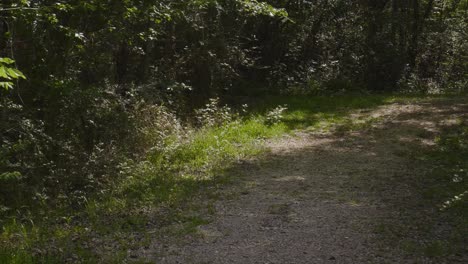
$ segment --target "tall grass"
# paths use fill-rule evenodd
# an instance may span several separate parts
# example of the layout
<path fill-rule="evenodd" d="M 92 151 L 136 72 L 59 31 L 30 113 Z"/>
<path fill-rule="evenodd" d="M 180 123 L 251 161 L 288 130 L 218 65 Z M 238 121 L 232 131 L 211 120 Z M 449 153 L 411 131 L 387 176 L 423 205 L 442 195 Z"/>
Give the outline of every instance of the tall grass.
<path fill-rule="evenodd" d="M 148 159 L 128 167 L 126 179 L 117 186 L 113 194 L 113 198 L 139 203 L 150 201 L 157 204 L 161 203 L 176 204 L 188 198 L 202 186 L 217 180 L 217 174 L 223 169 L 229 167 L 232 162 L 257 154 L 262 151 L 262 140 L 280 135 L 286 131 L 286 127 L 282 124 L 266 125 L 261 117 L 252 117 L 245 120 L 237 120 L 215 127 L 205 127 L 191 133 L 182 143 L 174 142 L 163 151 L 157 151 L 148 155 Z"/>
<path fill-rule="evenodd" d="M 268 123 L 263 115 L 247 115 L 242 117 L 233 112 L 225 115 L 223 120 L 216 120 L 200 128 L 187 128 L 179 130 L 168 129 L 162 137 L 159 128 L 145 135 L 144 139 L 161 146 L 153 148 L 149 147 L 144 158 L 139 160 L 129 159 L 120 165 L 121 175 L 106 189 L 94 196 L 88 197 L 83 208 L 62 208 L 47 212 L 45 218 L 41 220 L 41 215 L 31 215 L 28 219 L 3 218 L 0 237 L 0 263 L 54 263 L 55 259 L 62 260 L 76 257 L 91 263 L 99 258 L 91 248 L 83 248 L 80 244 L 88 244 L 95 237 L 113 237 L 113 233 L 135 232 L 147 226 L 153 211 L 161 207 L 174 211 L 195 197 L 203 188 L 214 185 L 224 180 L 222 176 L 224 170 L 237 161 L 260 153 L 263 149 L 263 140 L 281 135 L 287 131 L 287 127 L 281 123 Z M 200 219 L 182 216 L 170 211 L 165 219 L 168 223 L 180 221 L 193 225 L 204 221 Z M 162 122 L 169 122 L 169 118 L 165 115 Z M 122 241 L 120 247 L 125 248 L 126 242 Z M 154 131 L 156 139 L 151 138 Z"/>

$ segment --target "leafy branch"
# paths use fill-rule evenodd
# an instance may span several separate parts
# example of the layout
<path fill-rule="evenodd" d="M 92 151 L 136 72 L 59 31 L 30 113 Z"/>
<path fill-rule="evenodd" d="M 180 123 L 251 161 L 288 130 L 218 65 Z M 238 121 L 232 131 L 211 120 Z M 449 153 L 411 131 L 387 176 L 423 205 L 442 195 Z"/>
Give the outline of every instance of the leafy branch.
<path fill-rule="evenodd" d="M 16 7 L 12 8 L 2 8 L 1 7 L 0 12 L 4 11 L 8 11 L 23 10 L 38 10 L 38 8 L 21 7 L 20 7 Z"/>
<path fill-rule="evenodd" d="M 244 9 L 245 10 L 249 12 L 253 15 L 267 15 L 273 17 L 280 17 L 289 20 L 288 16 L 288 12 L 285 9 L 281 8 L 276 8 L 264 2 L 260 2 L 256 0 L 242 0 L 240 2 Z"/>
<path fill-rule="evenodd" d="M 20 79 L 26 79 L 25 75 L 22 72 L 15 68 L 14 68 L 10 66 L 16 62 L 12 59 L 8 58 L 0 58 L 0 87 L 6 90 L 14 88 L 13 87 L 13 81 Z"/>

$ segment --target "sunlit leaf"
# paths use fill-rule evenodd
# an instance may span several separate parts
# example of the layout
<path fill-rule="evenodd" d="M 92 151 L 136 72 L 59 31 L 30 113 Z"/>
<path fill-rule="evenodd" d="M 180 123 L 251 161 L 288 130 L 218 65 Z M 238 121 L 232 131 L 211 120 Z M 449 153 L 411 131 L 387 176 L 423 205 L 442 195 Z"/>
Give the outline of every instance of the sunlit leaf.
<path fill-rule="evenodd" d="M 11 82 L 0 82 L 0 87 L 6 90 L 8 90 L 13 88 L 13 83 Z"/>
<path fill-rule="evenodd" d="M 9 58 L 0 58 L 0 63 L 7 64 L 13 64 L 15 61 Z"/>
<path fill-rule="evenodd" d="M 7 68 L 3 66 L 0 65 L 0 78 L 2 78 L 10 80 L 13 79 L 8 75 L 7 71 Z"/>

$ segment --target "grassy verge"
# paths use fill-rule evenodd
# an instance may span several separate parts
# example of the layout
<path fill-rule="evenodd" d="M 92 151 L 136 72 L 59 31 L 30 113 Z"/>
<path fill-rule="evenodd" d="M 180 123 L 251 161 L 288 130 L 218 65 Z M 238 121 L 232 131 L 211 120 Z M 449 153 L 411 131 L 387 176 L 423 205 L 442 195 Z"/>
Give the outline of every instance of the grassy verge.
<path fill-rule="evenodd" d="M 457 124 L 444 128 L 442 132 L 436 139 L 436 148 L 422 157 L 432 163 L 433 169 L 428 180 L 429 188 L 424 192 L 425 197 L 438 203 L 441 211 L 452 211 L 463 218 L 467 219 L 468 215 L 468 206 L 467 199 L 468 181 L 466 181 L 468 174 L 468 124 L 466 120 L 458 120 Z"/>
<path fill-rule="evenodd" d="M 0 242 L 0 263 L 63 263 L 63 261 L 107 262 L 118 263 L 126 259 L 128 251 L 150 243 L 150 238 L 145 235 L 136 237 L 132 235 L 146 229 L 158 230 L 175 223 L 179 224 L 176 230 L 171 231 L 174 235 L 192 232 L 196 226 L 207 222 L 203 217 L 189 214 L 192 201 L 202 194 L 207 196 L 215 186 L 223 183 L 227 180 L 223 175 L 223 171 L 237 161 L 262 152 L 264 139 L 279 136 L 288 130 L 283 123 L 269 124 L 263 116 L 251 115 L 244 118 L 235 118 L 220 125 L 185 130 L 183 137 L 167 136 L 164 148 L 149 151 L 146 159 L 138 162 L 130 160 L 121 166 L 121 180 L 112 184 L 110 191 L 94 198 L 90 197 L 83 208 L 49 211 L 42 220 L 40 215 L 31 215 L 27 218 L 21 219 L 14 217 L 2 219 Z M 112 250 L 107 249 L 102 245 L 108 245 Z"/>
<path fill-rule="evenodd" d="M 408 159 L 413 160 L 425 170 L 419 175 L 415 175 L 414 189 L 419 195 L 421 199 L 412 202 L 419 203 L 420 208 L 408 215 L 412 216 L 401 223 L 387 223 L 382 226 L 387 236 L 407 255 L 427 258 L 434 262 L 450 262 L 453 257 L 458 261 L 466 252 L 466 235 L 468 231 L 468 158 L 468 125 L 465 120 L 460 120 L 455 124 L 443 127 L 435 139 L 436 145 L 428 149 L 414 149 L 409 153 Z M 413 232 L 413 237 L 407 235 L 407 232 Z"/>
<path fill-rule="evenodd" d="M 424 98 L 400 98 L 395 101 L 405 100 L 415 100 L 421 105 L 427 104 L 429 109 L 440 104 L 444 110 L 438 110 L 445 115 L 440 119 L 434 117 L 433 133 L 413 126 L 414 130 L 407 130 L 409 138 L 413 137 L 413 141 L 405 143 L 406 149 L 397 153 L 411 163 L 412 168 L 417 168 L 414 173 L 398 180 L 408 186 L 413 198 L 405 200 L 396 200 L 392 203 L 399 212 L 398 219 L 391 218 L 382 220 L 375 223 L 375 233 L 382 235 L 384 245 L 397 248 L 404 254 L 419 259 L 425 262 L 446 262 L 457 261 L 466 254 L 466 233 L 468 233 L 468 178 L 468 124 L 460 105 L 467 102 L 467 96 L 458 96 L 456 97 L 431 97 L 429 102 Z M 391 188 L 393 180 L 379 182 L 380 188 Z M 423 137 L 429 144 L 413 144 Z M 420 121 L 424 122 L 424 117 L 425 113 L 421 113 L 423 117 Z M 401 131 L 405 131 L 404 125 Z"/>
<path fill-rule="evenodd" d="M 400 102 L 401 103 L 415 102 L 432 99 L 443 98 L 447 96 L 435 95 L 431 96 L 425 95 L 388 95 L 382 94 L 380 95 L 344 95 L 331 97 L 323 96 L 306 97 L 302 96 L 291 96 L 285 97 L 279 96 L 267 98 L 257 110 L 261 113 L 265 113 L 269 109 L 277 105 L 287 105 L 288 110 L 282 118 L 282 122 L 287 126 L 288 130 L 294 130 L 298 129 L 311 131 L 322 130 L 327 130 L 336 125 L 346 125 L 353 121 L 348 114 L 354 110 L 369 110 L 387 104 Z"/>
<path fill-rule="evenodd" d="M 262 153 L 264 139 L 273 138 L 297 129 L 310 130 L 328 129 L 337 125 L 346 125 L 350 130 L 356 127 L 349 115 L 350 110 L 369 109 L 397 101 L 420 100 L 420 97 L 375 95 L 371 96 L 303 97 L 269 97 L 244 117 L 230 117 L 215 125 L 208 125 L 198 129 L 184 129 L 181 135 L 169 135 L 165 137 L 163 146 L 148 152 L 146 159 L 139 161 L 129 160 L 121 165 L 121 175 L 118 181 L 112 183 L 109 189 L 95 197 L 88 197 L 83 207 L 49 211 L 39 215 L 3 218 L 1 222 L 0 249 L 0 263 L 56 263 L 82 261 L 87 263 L 100 262 L 118 263 L 128 258 L 131 251 L 149 244 L 156 233 L 167 232 L 177 235 L 193 232 L 197 226 L 207 222 L 203 214 L 209 213 L 210 199 L 215 196 L 216 188 L 228 181 L 224 172 L 237 161 Z M 223 109 L 209 109 L 203 113 L 208 119 L 217 117 Z M 287 111 L 270 111 L 279 105 L 287 105 Z M 175 229 L 167 229 L 168 226 L 176 226 Z M 200 206 L 209 208 L 201 210 Z"/>
<path fill-rule="evenodd" d="M 436 240 L 429 245 L 423 248 L 423 253 L 429 256 L 438 257 L 453 254 L 462 254 L 465 249 L 463 245 L 466 245 L 466 235 L 468 232 L 468 147 L 468 125 L 467 120 L 460 120 L 455 125 L 444 127 L 441 133 L 436 139 L 436 146 L 432 151 L 425 153 L 420 157 L 432 168 L 431 172 L 426 175 L 425 182 L 426 187 L 423 191 L 423 197 L 432 204 L 439 209 L 440 214 L 439 217 L 451 224 L 452 228 L 450 234 L 447 240 Z"/>

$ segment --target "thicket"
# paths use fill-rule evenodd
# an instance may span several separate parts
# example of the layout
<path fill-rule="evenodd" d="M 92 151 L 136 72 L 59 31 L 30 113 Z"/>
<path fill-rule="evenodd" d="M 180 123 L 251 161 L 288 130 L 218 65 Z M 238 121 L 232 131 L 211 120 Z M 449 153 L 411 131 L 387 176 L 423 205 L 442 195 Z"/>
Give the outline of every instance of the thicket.
<path fill-rule="evenodd" d="M 468 2 L 464 0 L 258 1 L 257 0 L 3 0 L 0 5 L 0 211 L 5 216 L 22 216 L 39 208 L 79 208 L 86 204 L 90 196 L 105 192 L 116 181 L 127 179 L 129 168 L 137 170 L 147 162 L 154 164 L 178 164 L 173 170 L 183 171 L 184 162 L 203 162 L 203 158 L 191 157 L 199 152 L 189 150 L 180 151 L 181 146 L 192 148 L 205 128 L 237 123 L 236 120 L 244 120 L 234 112 L 242 113 L 242 104 L 252 105 L 264 94 L 336 94 L 350 91 L 410 91 L 411 92 L 465 91 L 467 85 L 468 42 L 465 29 L 468 28 Z M 279 107 L 264 120 L 250 121 L 253 136 L 263 136 L 261 126 L 275 124 L 284 108 Z M 191 147 L 181 142 L 196 140 Z M 230 102 L 236 110 L 222 106 Z"/>

